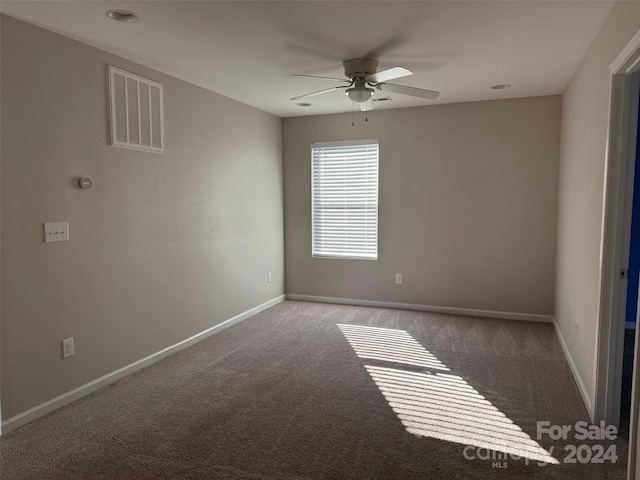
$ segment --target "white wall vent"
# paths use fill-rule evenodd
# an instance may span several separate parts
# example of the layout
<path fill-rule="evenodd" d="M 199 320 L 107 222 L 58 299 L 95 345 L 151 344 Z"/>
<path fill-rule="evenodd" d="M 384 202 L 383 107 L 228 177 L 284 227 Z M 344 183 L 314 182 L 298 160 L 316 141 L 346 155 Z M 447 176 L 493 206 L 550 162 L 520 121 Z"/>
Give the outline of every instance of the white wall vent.
<path fill-rule="evenodd" d="M 155 152 L 164 152 L 164 126 L 163 103 L 163 89 L 161 84 L 114 67 L 109 65 L 109 79 L 111 126 L 111 144 L 115 146 Z"/>

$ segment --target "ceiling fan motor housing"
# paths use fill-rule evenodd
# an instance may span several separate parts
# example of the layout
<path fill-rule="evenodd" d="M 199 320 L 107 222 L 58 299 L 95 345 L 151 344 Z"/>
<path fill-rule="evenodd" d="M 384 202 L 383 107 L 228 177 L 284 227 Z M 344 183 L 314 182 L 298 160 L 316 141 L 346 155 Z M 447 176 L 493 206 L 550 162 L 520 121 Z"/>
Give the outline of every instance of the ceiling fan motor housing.
<path fill-rule="evenodd" d="M 362 58 L 343 61 L 343 65 L 345 74 L 349 79 L 360 78 L 376 73 L 379 62 L 376 59 Z"/>

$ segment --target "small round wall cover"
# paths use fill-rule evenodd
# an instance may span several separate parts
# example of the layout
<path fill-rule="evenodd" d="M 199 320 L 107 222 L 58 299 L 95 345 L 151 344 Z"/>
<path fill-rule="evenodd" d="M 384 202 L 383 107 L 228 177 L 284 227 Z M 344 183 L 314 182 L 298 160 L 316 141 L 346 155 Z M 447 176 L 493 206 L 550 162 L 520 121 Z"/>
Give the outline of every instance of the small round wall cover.
<path fill-rule="evenodd" d="M 79 180 L 79 184 L 82 189 L 90 189 L 92 186 L 92 180 L 88 177 L 83 177 Z"/>

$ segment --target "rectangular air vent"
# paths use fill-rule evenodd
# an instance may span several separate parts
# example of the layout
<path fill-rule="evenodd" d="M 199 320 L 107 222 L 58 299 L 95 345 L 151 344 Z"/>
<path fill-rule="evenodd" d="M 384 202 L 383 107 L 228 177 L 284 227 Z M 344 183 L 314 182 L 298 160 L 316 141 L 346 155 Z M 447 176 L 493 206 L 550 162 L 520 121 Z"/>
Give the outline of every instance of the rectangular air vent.
<path fill-rule="evenodd" d="M 161 84 L 114 67 L 109 65 L 110 110 L 111 114 L 111 144 L 115 146 L 155 152 L 164 152 L 163 88 Z"/>
<path fill-rule="evenodd" d="M 384 97 L 380 98 L 375 98 L 374 97 L 373 102 L 384 102 L 389 101 L 392 99 L 389 97 Z"/>

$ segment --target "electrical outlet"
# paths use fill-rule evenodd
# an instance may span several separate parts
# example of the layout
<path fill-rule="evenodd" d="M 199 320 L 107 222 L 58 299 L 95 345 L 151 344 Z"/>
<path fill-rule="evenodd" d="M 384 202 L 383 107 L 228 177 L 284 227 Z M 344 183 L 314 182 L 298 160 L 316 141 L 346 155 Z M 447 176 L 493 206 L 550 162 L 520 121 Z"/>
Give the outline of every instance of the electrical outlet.
<path fill-rule="evenodd" d="M 396 273 L 395 276 L 395 284 L 402 284 L 403 282 L 402 274 L 400 273 Z"/>
<path fill-rule="evenodd" d="M 267 272 L 267 281 L 268 283 L 272 283 L 272 272 Z"/>
<path fill-rule="evenodd" d="M 67 339 L 64 339 L 62 342 L 63 358 L 66 358 L 75 355 L 74 346 L 74 339 L 75 338 L 71 337 Z"/>

